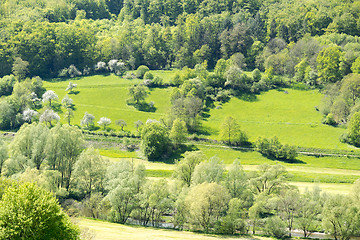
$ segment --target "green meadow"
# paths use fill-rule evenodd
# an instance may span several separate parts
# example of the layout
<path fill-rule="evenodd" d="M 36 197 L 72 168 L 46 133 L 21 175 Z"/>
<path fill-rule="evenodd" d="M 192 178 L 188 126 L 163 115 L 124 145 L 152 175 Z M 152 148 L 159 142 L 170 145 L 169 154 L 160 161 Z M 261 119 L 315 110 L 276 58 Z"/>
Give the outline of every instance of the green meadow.
<path fill-rule="evenodd" d="M 105 221 L 86 219 L 82 218 L 80 219 L 76 219 L 77 223 L 82 230 L 86 230 L 87 234 L 94 237 L 93 239 L 100 240 L 112 240 L 116 239 L 127 240 L 166 240 L 170 239 L 189 240 L 216 240 L 225 239 L 232 240 L 236 239 L 243 240 L 267 240 L 272 238 L 268 238 L 256 236 L 229 236 L 206 234 L 201 234 L 192 232 L 180 231 L 147 227 L 126 225 L 119 224 L 106 222 Z"/>
<path fill-rule="evenodd" d="M 233 98 L 228 102 L 223 104 L 216 103 L 202 120 L 202 127 L 205 132 L 204 137 L 219 140 L 220 125 L 226 116 L 231 115 L 237 119 L 242 129 L 248 134 L 250 141 L 254 141 L 259 137 L 278 137 L 281 143 L 294 145 L 306 149 L 318 149 L 328 152 L 339 152 L 344 151 L 348 154 L 358 154 L 358 148 L 340 142 L 338 137 L 345 132 L 345 128 L 328 126 L 321 124 L 322 114 L 316 110 L 321 101 L 322 95 L 318 90 L 297 90 L 292 88 L 272 90 L 256 95 L 250 95 Z M 113 121 L 109 128 L 117 131 L 121 129 L 114 124 L 117 119 L 124 119 L 127 123 L 126 130 L 136 133 L 134 123 L 138 120 L 144 122 L 148 119 L 159 119 L 167 114 L 170 108 L 170 95 L 173 88 L 155 88 L 150 90 L 146 102 L 154 101 L 156 108 L 154 112 L 148 112 L 140 111 L 126 103 L 128 97 L 128 88 L 133 85 L 142 82 L 138 79 L 126 79 L 112 75 L 98 75 L 66 80 L 56 80 L 44 82 L 44 86 L 49 90 L 53 90 L 59 95 L 59 102 L 66 94 L 65 89 L 70 81 L 78 85 L 73 94 L 68 95 L 74 100 L 75 110 L 72 124 L 79 125 L 85 112 L 95 115 L 95 123 L 102 117 L 108 117 Z M 239 150 L 220 145 L 192 142 L 193 149 L 201 150 L 208 158 L 216 156 L 228 167 L 235 159 L 239 159 L 246 172 L 254 172 L 259 164 L 283 164 L 289 172 L 288 181 L 302 188 L 318 184 L 330 191 L 342 193 L 350 191 L 350 184 L 360 177 L 360 158 L 325 156 L 321 157 L 298 155 L 296 163 L 288 163 L 269 159 L 254 151 L 248 150 Z M 150 162 L 143 160 L 139 152 L 129 152 L 114 148 L 99 149 L 101 155 L 113 161 L 120 161 L 126 159 L 144 163 L 147 169 L 147 176 L 154 178 L 171 178 L 175 165 L 158 162 Z M 152 71 L 153 74 L 162 78 L 168 83 L 176 71 Z M 61 117 L 65 114 L 60 112 Z M 61 122 L 65 122 L 64 117 Z"/>
<path fill-rule="evenodd" d="M 84 115 L 85 111 L 95 116 L 95 124 L 102 117 L 110 118 L 112 122 L 109 128 L 116 130 L 120 130 L 120 127 L 116 126 L 115 121 L 119 119 L 123 119 L 127 122 L 127 126 L 123 129 L 136 133 L 136 129 L 134 124 L 138 119 L 145 123 L 147 119 L 158 119 L 165 115 L 170 106 L 170 94 L 172 90 L 171 88 L 156 89 L 151 89 L 146 100 L 147 103 L 154 101 L 156 110 L 153 112 L 146 112 L 137 110 L 134 106 L 127 105 L 126 100 L 129 98 L 128 93 L 128 88 L 133 85 L 142 82 L 138 79 L 130 80 L 113 75 L 109 75 L 105 76 L 101 75 L 96 75 L 94 76 L 77 78 L 63 81 L 47 82 L 44 83 L 44 87 L 48 90 L 52 90 L 56 92 L 59 97 L 59 103 L 66 94 L 65 89 L 70 81 L 77 84 L 73 94 L 69 94 L 69 97 L 74 100 L 75 108 L 74 117 L 72 120 L 72 124 L 79 124 Z M 60 113 L 60 117 L 62 117 L 62 122 L 65 122 L 64 113 Z"/>
<path fill-rule="evenodd" d="M 272 137 L 277 136 L 282 143 L 308 148 L 339 149 L 353 150 L 355 148 L 339 141 L 339 137 L 344 133 L 345 129 L 338 127 L 327 126 L 321 123 L 322 115 L 315 109 L 320 103 L 323 95 L 317 90 L 306 90 L 282 89 L 280 90 L 273 90 L 249 97 L 237 98 L 232 98 L 229 102 L 222 104 L 220 108 L 214 108 L 209 111 L 210 116 L 203 121 L 203 125 L 210 135 L 209 138 L 218 139 L 221 124 L 225 117 L 229 115 L 235 117 L 238 121 L 242 130 L 248 134 L 250 141 L 254 141 L 259 137 Z"/>

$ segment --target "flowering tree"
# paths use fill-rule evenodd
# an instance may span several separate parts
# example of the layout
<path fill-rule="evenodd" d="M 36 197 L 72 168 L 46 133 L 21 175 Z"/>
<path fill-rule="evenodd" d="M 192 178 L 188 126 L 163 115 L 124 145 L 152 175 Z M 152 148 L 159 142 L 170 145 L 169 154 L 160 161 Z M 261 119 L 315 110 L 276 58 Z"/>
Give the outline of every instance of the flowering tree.
<path fill-rule="evenodd" d="M 95 123 L 94 122 L 95 117 L 93 115 L 86 112 L 85 113 L 85 114 L 83 118 L 80 123 L 81 126 L 86 126 L 86 128 L 90 128 L 88 127 L 91 126 Z"/>
<path fill-rule="evenodd" d="M 49 90 L 45 92 L 42 96 L 42 100 L 44 103 L 49 102 L 49 106 L 51 107 L 52 101 L 56 100 L 54 101 L 58 100 L 58 97 L 56 93 L 52 90 Z"/>
<path fill-rule="evenodd" d="M 40 122 L 45 122 L 47 124 L 48 122 L 51 127 L 52 125 L 52 121 L 54 120 L 58 122 L 60 119 L 59 115 L 52 110 L 50 109 L 46 109 L 42 115 L 40 117 Z"/>
<path fill-rule="evenodd" d="M 69 93 L 71 93 L 73 89 L 77 87 L 77 84 L 75 84 L 71 82 L 70 81 L 65 91 L 69 91 Z"/>
<path fill-rule="evenodd" d="M 104 131 L 105 131 L 107 126 L 111 124 L 111 120 L 109 118 L 103 117 L 97 122 L 100 126 L 102 126 Z"/>
<path fill-rule="evenodd" d="M 25 111 L 24 109 L 23 116 L 24 121 L 31 123 L 34 118 L 34 117 L 38 115 L 38 112 L 28 108 Z"/>

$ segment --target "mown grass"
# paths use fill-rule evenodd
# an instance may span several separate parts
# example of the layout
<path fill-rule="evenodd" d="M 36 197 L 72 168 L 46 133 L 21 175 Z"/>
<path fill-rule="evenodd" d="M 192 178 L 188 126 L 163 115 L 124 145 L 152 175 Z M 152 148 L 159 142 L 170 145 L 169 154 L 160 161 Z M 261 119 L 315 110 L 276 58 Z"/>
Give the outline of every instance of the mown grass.
<path fill-rule="evenodd" d="M 226 239 L 233 240 L 237 239 L 246 240 L 244 239 L 253 240 L 267 240 L 272 238 L 259 237 L 257 236 L 223 236 L 207 234 L 201 234 L 192 232 L 180 231 L 165 229 L 160 229 L 148 227 L 134 226 L 125 225 L 107 222 L 98 220 L 94 220 L 81 218 L 82 219 L 78 219 L 78 224 L 82 230 L 86 229 L 95 234 L 95 240 L 112 240 L 116 239 L 127 240 L 166 240 L 170 239 L 189 240 L 213 240 Z"/>
<path fill-rule="evenodd" d="M 356 180 L 360 178 L 360 176 L 358 175 L 341 175 L 336 174 L 318 173 L 298 172 L 290 171 L 289 176 L 288 175 L 287 180 L 293 182 L 302 182 L 323 183 L 338 183 L 336 184 L 343 183 L 347 183 L 351 184 L 355 182 Z"/>
<path fill-rule="evenodd" d="M 348 194 L 350 193 L 352 188 L 352 184 L 338 184 L 330 183 L 304 182 L 290 182 L 290 184 L 298 187 L 301 192 L 304 192 L 308 190 L 312 190 L 314 187 L 318 187 L 324 192 L 334 194 L 344 194 L 342 195 Z"/>
<path fill-rule="evenodd" d="M 110 118 L 112 122 L 109 128 L 117 130 L 121 128 L 115 124 L 115 120 L 122 119 L 128 123 L 124 130 L 128 130 L 134 133 L 136 132 L 136 128 L 134 124 L 138 119 L 145 123 L 147 119 L 159 119 L 167 113 L 170 106 L 170 94 L 172 90 L 171 88 L 160 88 L 150 89 L 149 95 L 146 99 L 147 104 L 152 101 L 155 103 L 155 112 L 146 112 L 137 110 L 134 106 L 127 105 L 126 100 L 129 98 L 128 93 L 128 88 L 133 85 L 141 82 L 142 81 L 137 79 L 129 80 L 111 74 L 106 76 L 98 75 L 73 79 L 62 81 L 44 82 L 44 86 L 48 90 L 53 90 L 59 95 L 59 103 L 66 94 L 65 89 L 70 81 L 77 84 L 77 88 L 74 89 L 75 94 L 69 94 L 69 97 L 73 99 L 75 106 L 74 116 L 72 120 L 72 124 L 79 124 L 84 115 L 85 111 L 95 116 L 95 123 L 97 126 L 97 121 L 102 117 Z M 65 123 L 64 114 L 60 112 L 61 121 Z"/>
<path fill-rule="evenodd" d="M 161 170 L 150 169 L 146 170 L 146 176 L 149 177 L 153 177 L 170 178 L 172 176 L 173 172 L 172 170 Z"/>
<path fill-rule="evenodd" d="M 249 97 L 232 98 L 229 102 L 223 104 L 220 109 L 213 108 L 209 111 L 210 117 L 203 121 L 203 126 L 209 133 L 210 138 L 218 139 L 221 123 L 226 116 L 231 115 L 237 119 L 241 127 L 248 135 L 251 141 L 255 141 L 259 137 L 269 137 L 277 136 L 282 143 L 311 148 L 340 149 L 354 150 L 355 148 L 339 141 L 340 135 L 344 133 L 345 129 L 340 127 L 334 127 L 321 124 L 322 114 L 315 109 L 320 103 L 323 95 L 316 90 L 307 90 L 307 91 L 291 89 L 283 89 L 281 90 L 273 90 Z M 286 95 L 285 91 L 289 92 Z"/>
<path fill-rule="evenodd" d="M 296 166 L 318 168 L 348 169 L 353 170 L 360 170 L 360 159 L 356 158 L 344 157 L 328 157 L 330 156 L 321 157 L 298 155 L 296 163 L 288 163 L 286 162 L 268 159 L 261 154 L 255 151 L 244 151 L 213 145 L 196 145 L 196 147 L 204 153 L 208 158 L 216 156 L 222 160 L 226 164 L 230 164 L 236 159 L 240 160 L 241 164 L 246 165 L 276 164 L 281 164 L 288 167 L 292 167 Z"/>
<path fill-rule="evenodd" d="M 101 155 L 106 157 L 113 158 L 136 158 L 138 157 L 137 152 L 133 151 L 133 152 L 119 150 L 117 149 L 100 149 L 99 152 Z"/>

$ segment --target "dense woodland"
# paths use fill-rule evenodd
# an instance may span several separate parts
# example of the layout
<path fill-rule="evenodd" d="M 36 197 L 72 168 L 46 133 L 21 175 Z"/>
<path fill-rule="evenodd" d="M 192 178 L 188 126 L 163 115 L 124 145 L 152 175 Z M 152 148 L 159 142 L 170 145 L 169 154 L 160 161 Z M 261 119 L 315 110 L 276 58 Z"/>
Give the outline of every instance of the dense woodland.
<path fill-rule="evenodd" d="M 44 225 L 49 225 L 48 232 L 58 232 L 70 239 L 79 239 L 79 231 L 57 205 L 58 200 L 68 214 L 109 220 L 114 222 L 158 226 L 165 222 L 176 228 L 223 234 L 263 233 L 280 238 L 291 235 L 291 229 L 301 229 L 305 238 L 315 231 L 325 231 L 343 240 L 360 235 L 360 182 L 355 182 L 351 196 L 328 195 L 315 188 L 304 193 L 286 183 L 287 172 L 282 165 L 261 165 L 257 171 L 246 173 L 236 159 L 226 172 L 223 162 L 216 157 L 208 159 L 200 152 L 186 150 L 187 133 L 193 133 L 193 140 L 202 131 L 200 120 L 205 109 L 214 107 L 214 102 L 225 102 L 234 96 L 259 93 L 277 87 L 317 88 L 325 94 L 317 109 L 324 115 L 323 124 L 348 126 L 348 131 L 340 140 L 360 146 L 360 37 L 360 1 L 256 0 L 197 0 L 141 0 L 4 0 L 0 4 L 0 129 L 17 131 L 14 140 L 0 143 L 0 171 L 3 178 L 0 185 L 0 240 L 20 237 L 31 239 L 33 226 L 22 219 L 42 214 L 25 210 L 35 207 L 30 202 L 41 199 L 50 216 L 59 214 L 60 229 L 53 229 L 48 220 L 44 220 Z M 96 134 L 93 115 L 86 113 L 79 126 L 70 126 L 75 104 L 68 95 L 60 102 L 55 92 L 43 87 L 43 79 L 59 81 L 81 76 L 112 73 L 128 79 L 144 79 L 142 83 L 129 87 L 129 104 L 142 111 L 153 111 L 154 104 L 145 102 L 149 88 L 172 87 L 171 108 L 165 118 L 136 123 L 137 133 L 123 132 L 126 122 L 120 119 L 116 123 L 122 130 L 117 136 L 132 136 L 125 145 L 130 148 L 140 147 L 143 157 L 150 161 L 165 160 L 173 153 L 182 152 L 184 157 L 178 159 L 172 181 L 148 179 L 145 166 L 127 161 L 112 163 L 101 157 L 97 150 L 85 143 L 83 133 Z M 251 144 L 233 117 L 226 117 L 221 126 L 221 141 L 232 146 L 250 146 L 267 157 L 289 162 L 296 161 L 297 148 L 281 144 L 277 138 L 261 138 Z M 153 76 L 150 70 L 173 69 L 177 74 L 168 82 Z M 111 121 L 103 116 L 97 124 L 102 128 L 98 131 L 107 135 L 107 127 Z M 24 203 L 23 210 L 15 219 L 4 221 L 16 212 L 16 206 Z M 59 108 L 66 113 L 66 124 L 59 124 Z M 76 89 L 76 84 L 70 82 L 66 90 L 69 94 Z M 21 182 L 36 181 L 37 185 Z M 43 189 L 54 193 L 57 199 Z M 38 235 L 48 236 L 39 230 Z M 5 180 L 5 177 L 21 181 Z"/>

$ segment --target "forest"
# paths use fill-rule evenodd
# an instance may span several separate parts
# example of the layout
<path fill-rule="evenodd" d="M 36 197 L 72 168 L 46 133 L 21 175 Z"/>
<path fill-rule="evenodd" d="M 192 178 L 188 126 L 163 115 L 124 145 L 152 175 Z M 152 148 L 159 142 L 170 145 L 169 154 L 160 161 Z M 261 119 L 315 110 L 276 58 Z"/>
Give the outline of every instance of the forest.
<path fill-rule="evenodd" d="M 85 217 L 126 224 L 160 227 L 227 235 L 261 234 L 278 238 L 290 237 L 294 229 L 299 230 L 305 239 L 315 232 L 327 233 L 336 239 L 347 240 L 360 234 L 360 183 L 358 179 L 358 164 L 360 140 L 360 1 L 311 0 L 101 0 L 5 0 L 0 3 L 0 187 L 0 239 L 89 239 L 68 217 Z M 304 107 L 289 111 L 295 122 L 286 120 L 285 125 L 294 125 L 298 134 L 288 133 L 249 135 L 245 126 L 257 128 L 258 119 L 238 121 L 239 114 L 246 114 L 233 101 L 241 101 L 241 105 L 252 104 L 267 104 L 261 101 L 269 95 L 275 98 L 293 97 L 295 103 L 304 100 Z M 317 188 L 301 190 L 290 182 L 308 181 L 305 168 L 312 161 L 322 181 L 351 184 L 351 194 L 334 195 Z M 333 144 L 325 147 L 326 140 L 304 144 L 301 134 L 318 129 L 325 130 L 323 136 Z M 164 169 L 147 169 L 152 163 L 172 165 Z M 343 170 L 344 174 L 325 176 L 332 168 Z M 306 99 L 321 96 L 317 104 L 308 103 Z M 247 154 L 255 158 L 256 163 L 241 158 Z M 301 117 L 303 109 L 314 117 Z M 26 218 L 38 219 L 42 228 Z M 214 154 L 208 149 L 218 147 Z M 229 150 L 237 154 L 227 156 Z M 290 105 L 284 101 L 279 106 Z"/>

